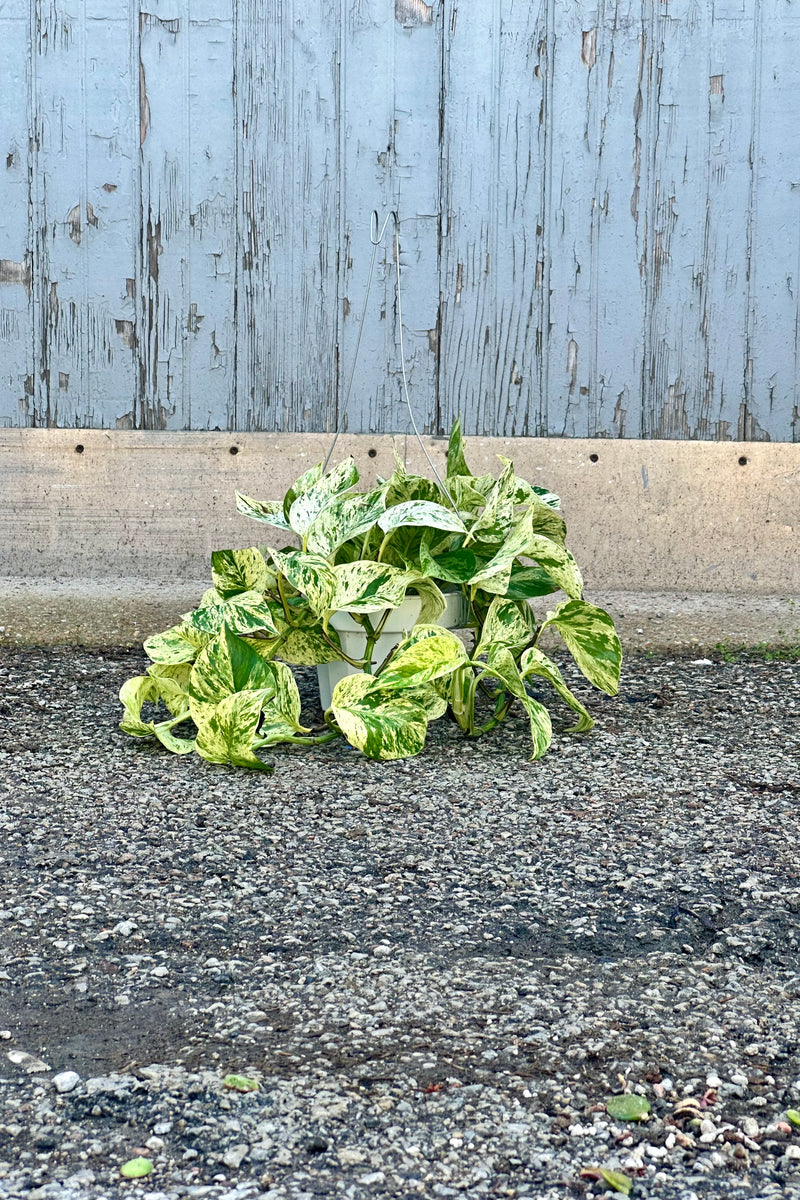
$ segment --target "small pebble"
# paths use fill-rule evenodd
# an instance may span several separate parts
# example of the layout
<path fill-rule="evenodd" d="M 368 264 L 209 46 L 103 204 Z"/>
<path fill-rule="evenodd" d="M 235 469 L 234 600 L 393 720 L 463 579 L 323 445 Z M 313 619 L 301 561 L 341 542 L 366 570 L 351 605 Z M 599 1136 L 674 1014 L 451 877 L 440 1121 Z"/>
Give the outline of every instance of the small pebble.
<path fill-rule="evenodd" d="M 53 1085 L 58 1093 L 65 1094 L 73 1091 L 80 1082 L 81 1077 L 76 1071 L 68 1070 L 54 1075 L 52 1081 Z"/>

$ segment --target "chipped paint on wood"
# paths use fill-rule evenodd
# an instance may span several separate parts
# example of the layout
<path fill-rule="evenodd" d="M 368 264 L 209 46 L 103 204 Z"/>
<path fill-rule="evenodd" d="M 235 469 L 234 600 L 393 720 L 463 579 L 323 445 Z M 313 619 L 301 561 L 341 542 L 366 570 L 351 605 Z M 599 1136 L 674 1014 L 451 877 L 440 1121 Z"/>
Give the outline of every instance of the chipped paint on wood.
<path fill-rule="evenodd" d="M 123 10 L 106 0 L 6 0 L 0 9 L 4 65 L 0 80 L 0 206 L 0 424 L 171 429 L 323 430 L 335 422 L 352 366 L 369 263 L 370 211 L 400 211 L 405 343 L 412 397 L 422 427 L 441 432 L 459 411 L 469 432 L 511 435 L 788 440 L 800 438 L 800 131 L 793 98 L 800 92 L 800 8 L 783 0 L 676 0 L 654 5 L 622 0 L 382 0 L 132 0 Z M 399 373 L 391 225 L 378 258 L 347 424 L 350 430 L 408 429 Z"/>

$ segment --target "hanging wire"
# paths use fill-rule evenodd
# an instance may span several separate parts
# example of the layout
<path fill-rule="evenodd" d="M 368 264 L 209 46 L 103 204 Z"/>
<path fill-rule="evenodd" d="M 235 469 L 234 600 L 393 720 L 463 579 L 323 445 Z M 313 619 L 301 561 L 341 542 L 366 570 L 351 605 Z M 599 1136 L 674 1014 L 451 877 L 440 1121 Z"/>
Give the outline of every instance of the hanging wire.
<path fill-rule="evenodd" d="M 370 238 L 373 248 L 361 319 L 352 366 L 342 408 L 340 412 L 333 441 L 323 465 L 323 473 L 327 469 L 344 422 L 354 379 L 376 259 L 378 246 L 382 243 L 389 221 L 394 219 L 394 253 L 396 273 L 396 292 L 401 375 L 405 402 L 413 430 L 434 477 L 456 513 L 458 509 L 445 483 L 439 474 L 420 435 L 413 412 L 409 393 L 404 348 L 400 271 L 399 217 L 395 210 L 390 210 L 380 227 L 378 211 L 374 210 L 371 217 Z"/>

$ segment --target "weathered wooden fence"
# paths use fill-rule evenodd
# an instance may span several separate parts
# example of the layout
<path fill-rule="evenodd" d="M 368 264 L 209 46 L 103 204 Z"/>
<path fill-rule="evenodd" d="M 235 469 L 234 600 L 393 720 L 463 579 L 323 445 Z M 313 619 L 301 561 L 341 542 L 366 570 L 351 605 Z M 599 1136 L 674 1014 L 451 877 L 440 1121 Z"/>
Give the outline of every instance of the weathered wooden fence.
<path fill-rule="evenodd" d="M 336 418 L 353 353 L 370 256 L 371 209 L 400 211 L 406 340 L 412 393 L 425 429 L 441 432 L 460 411 L 470 433 L 664 438 L 800 440 L 798 385 L 800 325 L 800 2 L 794 0 L 320 0 L 5 0 L 0 0 L 0 424 L 147 429 L 325 430 Z M 351 432 L 406 429 L 399 383 L 391 247 L 379 259 L 348 422 Z"/>

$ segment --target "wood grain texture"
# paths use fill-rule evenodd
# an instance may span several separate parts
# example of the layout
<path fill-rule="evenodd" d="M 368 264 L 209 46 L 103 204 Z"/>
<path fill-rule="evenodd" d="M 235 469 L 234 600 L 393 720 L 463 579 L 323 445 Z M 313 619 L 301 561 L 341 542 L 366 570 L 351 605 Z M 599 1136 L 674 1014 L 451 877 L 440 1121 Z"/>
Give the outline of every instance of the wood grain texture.
<path fill-rule="evenodd" d="M 28 0 L 9 0 L 0 7 L 0 43 L 3 47 L 3 68 L 0 73 L 0 210 L 3 214 L 0 239 L 0 426 L 27 424 L 33 390 L 32 262 L 29 220 L 29 183 L 31 176 L 31 151 L 28 118 L 31 90 L 30 18 Z"/>
<path fill-rule="evenodd" d="M 440 434 L 460 412 L 467 431 L 484 435 L 800 441 L 800 128 L 794 116 L 800 84 L 800 2 L 791 0 L 434 0 L 135 0 L 0 0 L 2 144 L 0 166 L 0 426 L 325 431 L 340 418 L 360 332 L 360 359 L 344 425 L 351 431 L 409 430 L 400 377 L 392 226 L 380 248 L 362 332 L 361 314 L 370 261 L 370 213 L 399 211 L 405 355 L 419 427 Z"/>

